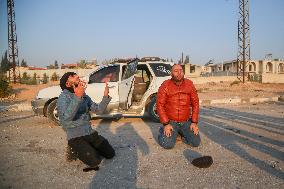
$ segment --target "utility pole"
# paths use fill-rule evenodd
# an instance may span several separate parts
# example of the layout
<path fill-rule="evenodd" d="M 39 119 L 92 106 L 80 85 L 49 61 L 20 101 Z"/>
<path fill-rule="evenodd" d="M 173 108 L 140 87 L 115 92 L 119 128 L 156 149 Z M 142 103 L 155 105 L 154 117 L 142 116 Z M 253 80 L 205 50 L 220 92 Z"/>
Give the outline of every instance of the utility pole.
<path fill-rule="evenodd" d="M 13 82 L 16 83 L 17 77 L 16 68 L 16 64 L 18 57 L 17 39 L 16 30 L 15 16 L 14 7 L 14 0 L 7 0 L 7 4 L 8 22 L 8 51 L 10 67 L 9 74 L 9 82 L 10 80 L 10 72 L 12 68 L 13 78 Z"/>
<path fill-rule="evenodd" d="M 237 67 L 237 75 L 238 79 L 244 83 L 245 83 L 246 72 L 246 68 L 250 61 L 250 38 L 249 19 L 249 0 L 239 0 L 239 11 L 238 30 L 238 48 Z"/>

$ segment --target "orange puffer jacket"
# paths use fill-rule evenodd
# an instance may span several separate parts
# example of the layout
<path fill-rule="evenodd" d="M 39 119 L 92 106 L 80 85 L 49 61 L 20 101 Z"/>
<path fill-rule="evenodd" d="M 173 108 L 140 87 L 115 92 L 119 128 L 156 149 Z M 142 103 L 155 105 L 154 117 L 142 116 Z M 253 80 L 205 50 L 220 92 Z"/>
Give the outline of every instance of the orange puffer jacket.
<path fill-rule="evenodd" d="M 198 122 L 199 109 L 199 99 L 196 90 L 191 80 L 186 79 L 179 85 L 175 84 L 173 80 L 170 79 L 163 82 L 158 91 L 157 100 L 157 110 L 160 118 L 160 122 L 164 124 L 168 123 L 170 120 L 178 122 L 182 122 L 186 121 L 191 118 L 193 122 Z"/>

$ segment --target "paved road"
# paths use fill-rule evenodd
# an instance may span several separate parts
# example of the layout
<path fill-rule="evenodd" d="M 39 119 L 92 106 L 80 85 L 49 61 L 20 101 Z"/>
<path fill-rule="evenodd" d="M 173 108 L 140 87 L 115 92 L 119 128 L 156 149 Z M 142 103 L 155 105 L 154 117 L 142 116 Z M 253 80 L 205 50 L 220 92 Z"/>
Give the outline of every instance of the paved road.
<path fill-rule="evenodd" d="M 93 120 L 94 126 L 102 135 L 109 139 L 116 150 L 116 157 L 111 160 L 104 160 L 98 172 L 82 173 L 84 165 L 77 161 L 69 163 L 65 161 L 64 157 L 66 144 L 64 132 L 58 127 L 54 127 L 46 118 L 35 116 L 30 112 L 0 112 L 0 119 L 0 188 L 267 188 L 284 188 L 284 103 L 274 102 L 261 104 L 249 104 L 233 106 L 202 107 L 200 118 L 200 127 L 202 139 L 202 145 L 197 148 L 192 148 L 178 141 L 174 149 L 166 150 L 160 148 L 156 141 L 160 124 L 151 122 L 148 118 L 125 118 L 118 120 L 103 120 L 99 119 Z M 199 169 L 190 164 L 192 159 L 203 155 L 211 155 L 215 162 L 209 169 Z"/>

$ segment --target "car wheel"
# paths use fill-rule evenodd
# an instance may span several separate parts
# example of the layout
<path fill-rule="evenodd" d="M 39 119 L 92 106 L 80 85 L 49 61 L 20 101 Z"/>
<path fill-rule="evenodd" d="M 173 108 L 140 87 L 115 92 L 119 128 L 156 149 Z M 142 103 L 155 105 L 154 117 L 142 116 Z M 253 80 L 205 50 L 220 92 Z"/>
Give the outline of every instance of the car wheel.
<path fill-rule="evenodd" d="M 148 112 L 151 118 L 154 122 L 160 122 L 158 112 L 157 114 L 156 101 L 156 97 L 152 97 L 154 98 L 151 98 L 151 100 L 148 106 Z"/>
<path fill-rule="evenodd" d="M 53 121 L 56 125 L 59 125 L 59 121 L 57 109 L 57 99 L 54 100 L 48 105 L 47 110 L 47 117 Z"/>

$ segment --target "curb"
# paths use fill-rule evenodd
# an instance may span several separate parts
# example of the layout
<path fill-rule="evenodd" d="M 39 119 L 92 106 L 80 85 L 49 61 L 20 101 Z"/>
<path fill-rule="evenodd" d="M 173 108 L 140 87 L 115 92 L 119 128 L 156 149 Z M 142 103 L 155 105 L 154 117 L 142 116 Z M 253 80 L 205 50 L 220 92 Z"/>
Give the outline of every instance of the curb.
<path fill-rule="evenodd" d="M 13 111 L 17 112 L 24 111 L 32 111 L 32 107 L 31 104 L 24 103 L 22 104 L 16 104 L 8 106 L 0 106 L 0 112 L 5 111 Z"/>
<path fill-rule="evenodd" d="M 252 103 L 260 103 L 274 101 L 274 102 L 279 101 L 280 101 L 284 102 L 284 97 L 280 96 L 275 96 L 275 97 L 257 98 L 242 98 L 244 99 L 238 98 L 227 98 L 223 99 L 205 100 L 201 100 L 199 101 L 200 105 L 206 105 L 223 104 L 235 104 Z"/>

